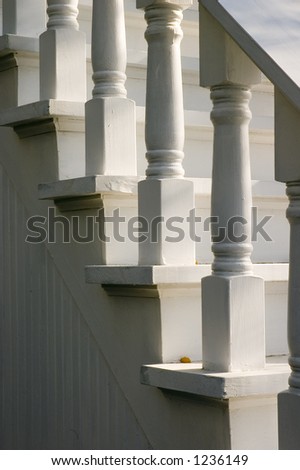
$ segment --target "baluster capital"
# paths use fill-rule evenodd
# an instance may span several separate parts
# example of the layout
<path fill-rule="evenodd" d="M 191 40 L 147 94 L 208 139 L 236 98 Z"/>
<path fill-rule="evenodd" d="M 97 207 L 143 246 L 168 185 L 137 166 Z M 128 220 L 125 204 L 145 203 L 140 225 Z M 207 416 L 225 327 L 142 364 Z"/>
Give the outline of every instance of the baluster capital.
<path fill-rule="evenodd" d="M 179 8 L 183 10 L 193 5 L 193 0 L 136 0 L 136 7 L 139 9 L 145 9 L 149 8 L 154 7 L 164 6 L 168 8 Z"/>
<path fill-rule="evenodd" d="M 167 37 L 172 42 L 176 41 L 180 42 L 183 35 L 181 27 L 181 23 L 183 16 L 183 10 L 192 4 L 191 0 L 185 1 L 173 1 L 157 0 L 155 1 L 137 0 L 137 8 L 143 8 L 145 11 L 145 19 L 147 22 L 148 26 L 145 33 L 145 37 L 149 43 L 149 41 L 159 40 L 159 38 L 163 37 L 166 45 Z"/>
<path fill-rule="evenodd" d="M 145 37 L 148 42 L 152 40 L 158 40 L 163 38 L 165 42 L 168 37 L 170 41 L 181 41 L 183 35 L 181 27 L 181 23 L 183 16 L 182 8 L 180 6 L 168 4 L 164 4 L 160 5 L 154 5 L 153 7 L 145 9 L 145 19 L 147 22 L 148 26 L 145 33 Z"/>
<path fill-rule="evenodd" d="M 289 199 L 289 205 L 287 209 L 286 214 L 288 219 L 291 224 L 296 223 L 300 223 L 300 182 L 290 182 L 292 183 L 287 183 L 286 192 L 287 195 Z"/>
<path fill-rule="evenodd" d="M 252 96 L 250 89 L 246 86 L 234 84 L 228 84 L 224 84 L 211 87 L 211 91 L 210 96 L 213 103 L 213 109 L 211 113 L 211 120 L 215 125 L 232 124 L 238 125 L 243 123 L 248 124 L 252 117 L 252 114 L 249 107 L 249 102 Z"/>
<path fill-rule="evenodd" d="M 78 0 L 47 0 L 47 12 L 49 19 L 47 25 L 47 29 L 59 29 L 63 28 L 79 30 L 79 25 L 77 20 L 78 14 Z"/>

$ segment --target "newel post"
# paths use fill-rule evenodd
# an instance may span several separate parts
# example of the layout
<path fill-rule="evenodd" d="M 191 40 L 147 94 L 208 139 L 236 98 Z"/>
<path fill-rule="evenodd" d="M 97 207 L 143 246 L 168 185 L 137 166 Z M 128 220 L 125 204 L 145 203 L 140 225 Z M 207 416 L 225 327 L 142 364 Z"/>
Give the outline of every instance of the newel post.
<path fill-rule="evenodd" d="M 92 58 L 94 89 L 92 99 L 86 103 L 86 170 L 88 175 L 98 174 L 105 175 L 136 175 L 136 132 L 135 103 L 127 97 L 127 92 L 125 87 L 127 58 L 124 7 L 123 0 L 93 0 L 92 32 Z"/>
<path fill-rule="evenodd" d="M 190 265 L 195 263 L 194 243 L 188 236 L 188 218 L 194 207 L 193 183 L 183 179 L 184 171 L 182 166 L 184 141 L 184 117 L 180 44 L 183 35 L 181 25 L 184 10 L 193 3 L 189 0 L 137 0 L 137 8 L 144 8 L 147 25 L 145 35 L 148 45 L 146 112 L 146 124 L 145 130 L 148 166 L 146 173 L 147 179 L 139 184 L 138 190 L 139 208 L 139 216 L 148 230 L 148 238 L 142 239 L 139 248 L 139 264 L 157 264 Z M 168 238 L 168 223 L 179 222 L 184 237 Z"/>
<path fill-rule="evenodd" d="M 71 101 L 86 102 L 86 47 L 85 34 L 79 31 L 79 25 L 77 20 L 78 14 L 78 0 L 47 0 L 47 11 L 48 17 L 47 30 L 40 37 L 40 100 L 53 99 Z"/>
<path fill-rule="evenodd" d="M 2 0 L 2 7 L 3 35 L 8 34 L 13 34 L 23 36 L 37 37 L 44 31 L 46 20 L 46 0 Z"/>
<path fill-rule="evenodd" d="M 260 81 L 260 74 L 254 65 L 209 14 L 201 7 L 200 12 L 201 25 L 200 30 L 201 86 L 210 87 L 213 106 L 211 117 L 214 127 L 213 170 L 212 179 L 211 226 L 213 259 L 212 274 L 202 280 L 202 323 L 203 345 L 203 365 L 205 369 L 223 371 L 255 370 L 263 368 L 265 363 L 264 296 L 264 288 L 263 279 L 253 276 L 250 256 L 252 251 L 251 236 L 251 211 L 252 206 L 249 140 L 249 123 L 251 116 L 249 101 L 251 97 L 250 86 Z"/>

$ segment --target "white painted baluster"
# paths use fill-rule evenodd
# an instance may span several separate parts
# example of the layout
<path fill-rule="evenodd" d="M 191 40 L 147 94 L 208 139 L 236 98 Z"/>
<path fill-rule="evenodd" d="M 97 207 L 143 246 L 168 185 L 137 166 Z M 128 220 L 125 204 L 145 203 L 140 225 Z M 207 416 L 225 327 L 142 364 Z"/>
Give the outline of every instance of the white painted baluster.
<path fill-rule="evenodd" d="M 289 356 L 289 364 L 291 368 L 291 373 L 289 379 L 289 389 L 283 392 L 278 395 L 278 408 L 279 414 L 278 418 L 279 430 L 279 448 L 282 450 L 293 450 L 300 449 L 300 429 L 299 427 L 300 413 L 300 329 L 300 262 L 300 180 L 287 184 L 287 193 L 290 202 L 287 211 L 287 217 L 290 223 L 290 248 L 289 271 L 288 302 L 288 334 Z"/>
<path fill-rule="evenodd" d="M 94 87 L 93 92 L 93 99 L 86 103 L 86 168 L 87 174 L 120 175 L 136 175 L 136 140 L 135 103 L 126 97 L 127 93 L 125 88 L 127 56 L 126 51 L 125 21 L 123 0 L 93 0 L 92 38 L 92 58 Z"/>
<path fill-rule="evenodd" d="M 69 101 L 86 101 L 86 55 L 85 34 L 79 31 L 79 26 L 77 21 L 78 11 L 78 0 L 47 0 L 48 7 L 47 11 L 49 19 L 47 25 L 47 30 L 40 37 L 40 100 L 53 99 Z"/>
<path fill-rule="evenodd" d="M 182 87 L 181 60 L 180 45 L 183 33 L 181 28 L 182 12 L 193 3 L 187 0 L 137 0 L 137 7 L 145 9 L 145 18 L 148 25 L 145 35 L 148 45 L 147 90 L 146 105 L 146 139 L 148 167 L 146 171 L 147 179 L 139 184 L 139 216 L 147 221 L 149 229 L 149 237 L 139 245 L 139 264 L 157 264 L 190 265 L 195 263 L 194 242 L 189 238 L 187 220 L 190 212 L 194 206 L 193 183 L 182 179 L 184 172 L 182 165 L 184 138 L 184 117 Z M 167 221 L 173 217 L 182 218 L 180 227 L 185 233 L 183 239 L 176 241 L 167 239 L 168 233 L 166 229 Z M 157 225 L 158 220 L 162 218 L 162 223 Z"/>
<path fill-rule="evenodd" d="M 300 161 L 299 157 L 300 139 L 299 131 L 300 119 L 300 112 L 275 86 L 275 176 L 276 180 L 287 183 L 287 193 L 289 200 L 289 204 L 286 215 L 290 224 L 290 245 L 288 299 L 288 322 L 287 327 L 289 351 L 289 364 L 291 368 L 291 373 L 289 379 L 289 389 L 278 394 L 278 414 L 279 448 L 283 450 L 300 450 L 300 323 Z"/>
<path fill-rule="evenodd" d="M 252 274 L 252 265 L 250 257 L 252 251 L 251 236 L 251 212 L 252 202 L 249 145 L 249 122 L 251 118 L 251 113 L 248 105 L 251 95 L 250 88 L 232 84 L 225 84 L 211 87 L 211 97 L 214 106 L 211 115 L 211 119 L 214 125 L 214 147 L 212 185 L 211 215 L 213 219 L 211 227 L 213 246 L 214 259 L 211 270 L 217 275 L 228 274 Z"/>
<path fill-rule="evenodd" d="M 205 10 L 201 8 L 200 15 L 201 22 L 200 31 L 201 85 L 211 87 L 211 97 L 214 105 L 211 116 L 214 127 L 214 140 L 212 190 L 212 233 L 214 260 L 212 267 L 212 275 L 202 280 L 202 306 L 203 364 L 206 369 L 225 371 L 251 370 L 263 368 L 265 363 L 264 304 L 264 286 L 262 278 L 253 277 L 250 256 L 252 250 L 251 239 L 251 209 L 252 203 L 249 146 L 249 123 L 251 115 L 248 105 L 251 96 L 249 85 L 260 82 L 260 73 L 252 63 Z"/>
<path fill-rule="evenodd" d="M 45 30 L 46 18 L 46 0 L 2 0 L 3 20 L 3 34 L 13 34 L 23 36 L 37 37 Z"/>
<path fill-rule="evenodd" d="M 185 174 L 182 166 L 184 139 L 184 124 L 180 46 L 181 40 L 183 35 L 181 27 L 184 6 L 188 6 L 187 2 L 181 1 L 175 1 L 171 3 L 163 1 L 150 1 L 137 0 L 137 5 L 145 8 L 145 18 L 148 25 L 145 35 L 148 45 L 147 88 L 146 113 L 146 139 L 148 167 L 145 174 L 151 178 L 168 178 L 181 177 Z"/>
<path fill-rule="evenodd" d="M 287 210 L 287 217 L 290 223 L 290 253 L 289 278 L 289 300 L 288 323 L 288 340 L 290 352 L 289 363 L 292 371 L 289 380 L 290 387 L 298 390 L 300 395 L 300 317 L 299 313 L 300 299 L 300 267 L 299 263 L 300 247 L 299 243 L 300 239 L 300 181 L 287 183 L 287 193 L 290 203 Z"/>

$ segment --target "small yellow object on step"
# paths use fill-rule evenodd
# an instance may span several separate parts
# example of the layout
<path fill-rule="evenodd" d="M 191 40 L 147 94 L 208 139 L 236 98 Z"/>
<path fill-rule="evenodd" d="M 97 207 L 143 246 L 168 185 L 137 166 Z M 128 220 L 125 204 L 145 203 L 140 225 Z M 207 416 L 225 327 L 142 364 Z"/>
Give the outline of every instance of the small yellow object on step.
<path fill-rule="evenodd" d="M 183 356 L 185 357 L 181 357 L 180 360 L 181 363 L 191 363 L 191 359 L 189 357 Z"/>

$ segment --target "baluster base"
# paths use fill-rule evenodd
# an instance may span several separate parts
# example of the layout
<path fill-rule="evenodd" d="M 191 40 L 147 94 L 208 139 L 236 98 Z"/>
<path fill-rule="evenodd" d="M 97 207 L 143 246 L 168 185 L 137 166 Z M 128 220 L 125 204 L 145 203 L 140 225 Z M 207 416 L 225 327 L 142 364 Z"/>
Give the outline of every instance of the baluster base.
<path fill-rule="evenodd" d="M 203 369 L 226 372 L 255 370 L 265 368 L 265 330 L 264 307 L 264 282 L 262 278 L 247 275 L 239 276 L 219 276 L 213 275 L 202 279 L 202 329 L 205 333 L 203 337 Z"/>
<path fill-rule="evenodd" d="M 189 218 L 194 207 L 194 187 L 191 181 L 180 179 L 169 179 L 155 180 L 148 179 L 139 183 L 138 188 L 138 199 L 140 223 L 142 227 L 140 230 L 139 255 L 139 265 L 195 265 L 195 245 L 190 235 Z"/>
<path fill-rule="evenodd" d="M 289 389 L 278 394 L 278 422 L 279 444 L 279 450 L 300 450 L 300 389 L 290 387 Z"/>
<path fill-rule="evenodd" d="M 40 37 L 40 100 L 53 99 L 69 101 L 86 102 L 86 70 L 85 66 L 86 60 L 86 53 L 85 34 L 79 31 L 68 29 L 55 29 L 44 32 Z"/>
<path fill-rule="evenodd" d="M 136 147 L 135 136 L 136 132 L 135 117 L 135 103 L 129 99 L 114 97 L 104 97 L 90 100 L 86 104 L 86 175 L 136 175 Z"/>

